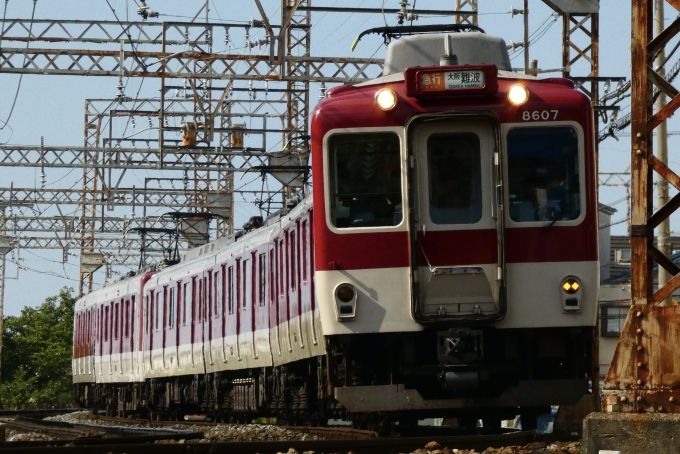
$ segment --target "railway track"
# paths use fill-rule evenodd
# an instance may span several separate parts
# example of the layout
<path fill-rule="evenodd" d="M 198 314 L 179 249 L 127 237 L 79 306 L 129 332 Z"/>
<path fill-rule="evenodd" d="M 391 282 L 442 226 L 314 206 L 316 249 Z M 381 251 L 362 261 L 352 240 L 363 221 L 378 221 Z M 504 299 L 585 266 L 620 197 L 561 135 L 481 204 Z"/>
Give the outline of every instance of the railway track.
<path fill-rule="evenodd" d="M 280 428 L 294 432 L 302 433 L 326 439 L 352 439 L 357 440 L 373 438 L 377 438 L 378 434 L 373 431 L 355 429 L 347 427 L 337 427 L 287 426 L 278 426 Z M 210 422 L 204 421 L 159 421 L 143 419 L 125 419 L 112 417 L 96 416 L 91 419 L 95 424 L 99 421 L 123 425 L 141 425 L 153 428 L 166 428 L 181 425 L 203 427 L 213 427 L 223 425 L 223 423 Z"/>
<path fill-rule="evenodd" d="M 285 427 L 288 431 L 299 432 L 325 438 L 318 440 L 297 440 L 232 442 L 206 442 L 201 431 L 196 429 L 204 428 L 206 432 L 221 423 L 198 421 L 157 421 L 103 417 L 94 417 L 83 420 L 89 425 L 39 420 L 37 415 L 24 415 L 13 418 L 0 417 L 0 421 L 12 429 L 42 433 L 63 438 L 59 440 L 0 443 L 0 453 L 38 453 L 149 454 L 194 454 L 222 452 L 229 453 L 246 453 L 273 454 L 294 449 L 300 453 L 311 451 L 318 453 L 390 454 L 412 452 L 434 441 L 446 448 L 464 450 L 476 449 L 479 453 L 487 448 L 525 445 L 535 440 L 535 433 L 531 431 L 491 435 L 452 435 L 447 430 L 431 431 L 425 436 L 380 437 L 374 432 L 343 427 Z M 178 432 L 177 427 L 192 427 L 192 432 Z"/>
<path fill-rule="evenodd" d="M 498 447 L 524 445 L 533 440 L 534 432 L 517 432 L 512 434 L 463 436 L 451 437 L 374 438 L 356 440 L 275 441 L 265 442 L 252 442 L 190 443 L 118 444 L 71 446 L 64 446 L 28 445 L 13 447 L 11 443 L 0 444 L 0 449 L 3 454 L 28 454 L 49 452 L 55 454 L 109 454 L 175 454 L 244 453 L 275 454 L 281 452 L 288 452 L 291 448 L 299 452 L 313 451 L 319 453 L 344 453 L 351 452 L 357 454 L 386 454 L 412 452 L 433 441 L 451 449 L 473 449 L 481 451 L 489 447 Z"/>

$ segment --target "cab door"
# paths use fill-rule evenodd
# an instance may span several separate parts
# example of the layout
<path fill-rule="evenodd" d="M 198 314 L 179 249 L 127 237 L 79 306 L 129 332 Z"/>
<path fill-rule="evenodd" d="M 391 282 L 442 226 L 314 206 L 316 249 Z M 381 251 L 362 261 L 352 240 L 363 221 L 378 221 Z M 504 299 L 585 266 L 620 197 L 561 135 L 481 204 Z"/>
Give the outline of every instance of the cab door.
<path fill-rule="evenodd" d="M 496 319 L 503 315 L 503 217 L 497 214 L 503 210 L 498 204 L 502 199 L 499 195 L 501 188 L 500 155 L 497 151 L 497 127 L 492 121 L 447 119 L 421 122 L 414 127 L 412 139 L 413 168 L 411 174 L 413 192 L 412 245 L 414 292 L 414 314 L 419 321 L 472 320 Z"/>

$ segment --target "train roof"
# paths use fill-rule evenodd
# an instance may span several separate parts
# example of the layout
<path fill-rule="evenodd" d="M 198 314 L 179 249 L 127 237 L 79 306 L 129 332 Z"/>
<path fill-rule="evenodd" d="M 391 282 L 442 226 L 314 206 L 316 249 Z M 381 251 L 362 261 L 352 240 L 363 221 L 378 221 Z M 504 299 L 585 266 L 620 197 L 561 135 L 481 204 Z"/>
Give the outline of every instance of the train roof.
<path fill-rule="evenodd" d="M 505 42 L 502 38 L 478 32 L 423 34 L 403 37 L 390 43 L 387 48 L 383 72 L 384 77 L 394 74 L 402 74 L 406 68 L 420 66 L 439 66 L 441 57 L 445 54 L 445 43 L 448 38 L 450 45 L 450 53 L 456 56 L 459 65 L 474 64 L 494 64 L 501 71 L 512 71 L 511 63 Z"/>

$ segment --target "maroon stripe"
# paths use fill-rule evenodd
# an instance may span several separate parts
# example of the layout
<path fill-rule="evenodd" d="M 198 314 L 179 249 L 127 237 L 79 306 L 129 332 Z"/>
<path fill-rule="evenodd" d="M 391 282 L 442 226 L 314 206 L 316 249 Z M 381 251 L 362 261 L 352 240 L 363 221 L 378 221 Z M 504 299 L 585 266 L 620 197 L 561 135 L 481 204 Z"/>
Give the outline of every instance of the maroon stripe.
<path fill-rule="evenodd" d="M 369 269 L 406 267 L 410 266 L 409 249 L 409 237 L 407 231 L 395 232 L 336 234 L 329 232 L 323 224 L 315 233 L 316 240 L 320 240 L 315 246 L 317 271 L 324 271 L 336 269 Z"/>
<path fill-rule="evenodd" d="M 419 231 L 418 236 L 417 253 L 419 266 L 428 266 L 428 261 L 431 266 L 450 266 L 493 263 L 497 263 L 496 230 L 459 230 L 457 231 L 429 231 L 424 235 Z"/>

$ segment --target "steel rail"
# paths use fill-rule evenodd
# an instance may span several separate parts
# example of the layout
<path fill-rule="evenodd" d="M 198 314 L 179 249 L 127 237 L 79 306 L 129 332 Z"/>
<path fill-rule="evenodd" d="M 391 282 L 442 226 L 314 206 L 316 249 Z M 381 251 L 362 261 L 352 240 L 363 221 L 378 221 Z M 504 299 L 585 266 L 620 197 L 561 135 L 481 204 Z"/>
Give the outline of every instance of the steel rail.
<path fill-rule="evenodd" d="M 84 453 L 93 454 L 168 454 L 241 453 L 274 454 L 287 451 L 292 448 L 300 452 L 310 451 L 319 452 L 352 452 L 356 454 L 389 454 L 397 452 L 409 452 L 422 448 L 428 443 L 434 441 L 451 449 L 473 449 L 481 451 L 485 449 L 527 444 L 535 439 L 535 431 L 525 431 L 499 435 L 443 436 L 404 438 L 372 438 L 360 440 L 269 441 L 265 442 L 228 442 L 179 444 L 117 445 L 95 446 L 32 447 L 4 448 L 2 454 L 31 454 L 35 453 L 76 454 Z"/>

